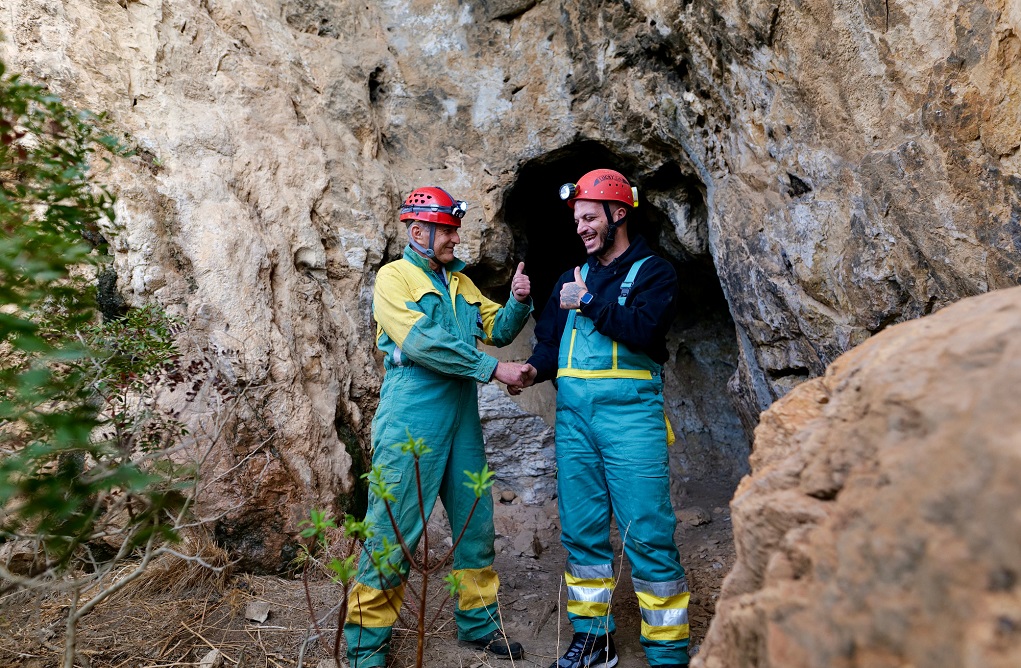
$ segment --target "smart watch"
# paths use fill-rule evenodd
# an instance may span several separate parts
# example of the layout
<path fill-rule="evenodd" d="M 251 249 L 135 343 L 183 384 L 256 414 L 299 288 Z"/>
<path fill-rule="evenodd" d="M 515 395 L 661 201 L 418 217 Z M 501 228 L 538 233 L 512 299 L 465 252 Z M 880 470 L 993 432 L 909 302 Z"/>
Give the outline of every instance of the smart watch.
<path fill-rule="evenodd" d="M 590 292 L 586 292 L 579 300 L 581 305 L 587 305 L 591 302 L 593 298 L 593 294 Z"/>

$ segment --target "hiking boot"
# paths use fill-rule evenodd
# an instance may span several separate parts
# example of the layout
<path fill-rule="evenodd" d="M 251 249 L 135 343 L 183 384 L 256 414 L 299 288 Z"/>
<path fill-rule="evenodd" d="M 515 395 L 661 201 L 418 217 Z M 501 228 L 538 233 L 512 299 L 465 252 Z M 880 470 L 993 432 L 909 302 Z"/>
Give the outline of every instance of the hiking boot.
<path fill-rule="evenodd" d="M 483 650 L 496 658 L 505 659 L 521 659 L 523 655 L 523 649 L 521 644 L 510 640 L 502 629 L 497 629 L 475 640 L 463 640 L 459 641 L 461 645 Z"/>
<path fill-rule="evenodd" d="M 601 636 L 576 632 L 568 649 L 559 660 L 551 664 L 550 668 L 611 668 L 619 662 L 614 646 L 612 638 L 609 634 Z"/>

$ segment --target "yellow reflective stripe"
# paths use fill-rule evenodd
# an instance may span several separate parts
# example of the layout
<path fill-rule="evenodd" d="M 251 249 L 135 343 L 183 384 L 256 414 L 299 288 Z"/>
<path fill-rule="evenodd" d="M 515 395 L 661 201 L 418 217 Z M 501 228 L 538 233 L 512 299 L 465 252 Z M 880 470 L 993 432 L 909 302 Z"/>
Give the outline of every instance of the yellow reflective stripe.
<path fill-rule="evenodd" d="M 597 616 L 607 614 L 610 598 L 615 585 L 615 578 L 578 578 L 565 571 L 565 582 L 568 592 L 568 608 L 570 612 L 587 616 Z"/>
<path fill-rule="evenodd" d="M 564 572 L 565 582 L 568 587 L 600 587 L 610 589 L 615 588 L 615 578 L 611 577 L 603 578 L 582 578 L 573 576 L 568 572 Z"/>
<path fill-rule="evenodd" d="M 403 584 L 399 585 L 393 589 L 384 591 L 356 582 L 350 591 L 348 599 L 349 605 L 346 622 L 369 628 L 391 627 L 396 622 L 400 608 L 403 602 Z"/>
<path fill-rule="evenodd" d="M 652 380 L 652 371 L 640 369 L 618 369 L 592 370 L 574 369 L 569 367 L 567 368 L 558 370 L 557 377 L 570 377 L 591 379 L 604 378 L 621 378 L 643 380 Z M 573 347 L 573 334 L 572 336 L 572 349 Z"/>
<path fill-rule="evenodd" d="M 637 592 L 636 593 L 640 607 L 649 610 L 680 609 L 687 609 L 691 592 L 684 591 L 674 595 L 666 597 L 657 596 L 651 593 Z"/>
<path fill-rule="evenodd" d="M 477 569 L 454 569 L 453 574 L 461 576 L 461 589 L 458 596 L 458 609 L 463 610 L 471 610 L 491 605 L 497 602 L 497 594 L 499 586 L 499 577 L 491 567 Z"/>
<path fill-rule="evenodd" d="M 618 367 L 618 345 L 616 341 L 612 339 L 612 369 L 617 371 Z"/>
<path fill-rule="evenodd" d="M 605 603 L 569 601 L 567 607 L 569 613 L 579 616 L 586 617 L 606 617 L 609 613 L 609 604 Z"/>
<path fill-rule="evenodd" d="M 675 443 L 676 439 L 671 423 L 664 410 L 664 416 L 666 428 L 667 440 L 667 445 L 671 446 Z"/>
<path fill-rule="evenodd" d="M 690 632 L 690 626 L 686 624 L 678 626 L 657 627 L 651 626 L 643 621 L 641 625 L 641 636 L 649 640 L 660 641 L 677 641 L 689 638 Z"/>
<path fill-rule="evenodd" d="M 690 627 L 687 621 L 687 609 L 690 597 L 690 592 L 684 591 L 671 596 L 664 597 L 645 592 L 638 591 L 636 593 L 643 616 L 641 627 L 641 635 L 647 639 L 665 641 L 688 639 L 690 632 Z M 680 620 L 684 619 L 685 623 L 667 626 L 654 626 L 647 623 L 646 618 L 655 619 L 666 619 L 671 617 Z M 677 611 L 677 615 L 646 614 L 646 611 Z"/>
<path fill-rule="evenodd" d="M 577 331 L 576 329 L 572 329 L 571 338 L 569 347 L 568 362 L 568 369 L 573 368 L 573 353 Z M 558 377 L 560 376 L 560 372 L 558 370 Z"/>

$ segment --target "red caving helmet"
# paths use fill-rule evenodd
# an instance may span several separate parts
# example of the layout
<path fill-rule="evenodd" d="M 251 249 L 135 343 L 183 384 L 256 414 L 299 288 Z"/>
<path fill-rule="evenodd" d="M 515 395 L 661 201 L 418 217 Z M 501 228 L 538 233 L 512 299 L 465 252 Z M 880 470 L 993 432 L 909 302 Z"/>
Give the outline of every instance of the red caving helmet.
<path fill-rule="evenodd" d="M 409 194 L 400 209 L 399 221 L 408 221 L 415 220 L 459 227 L 468 206 L 466 202 L 454 199 L 451 195 L 441 188 L 437 187 L 421 187 L 414 190 Z"/>
<path fill-rule="evenodd" d="M 565 200 L 572 209 L 576 200 L 612 201 L 620 203 L 630 208 L 637 207 L 638 203 L 637 189 L 632 187 L 624 176 L 617 171 L 606 169 L 598 169 L 589 172 L 582 176 L 576 184 L 564 184 L 560 190 L 560 197 Z"/>

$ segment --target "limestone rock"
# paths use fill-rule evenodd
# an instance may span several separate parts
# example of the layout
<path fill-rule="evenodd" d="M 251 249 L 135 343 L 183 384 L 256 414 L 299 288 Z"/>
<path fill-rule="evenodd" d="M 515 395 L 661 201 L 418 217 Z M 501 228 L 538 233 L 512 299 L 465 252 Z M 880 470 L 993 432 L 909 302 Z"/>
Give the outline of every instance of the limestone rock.
<path fill-rule="evenodd" d="M 742 482 L 731 505 L 738 561 L 726 581 L 711 628 L 694 667 L 708 668 L 844 666 L 878 668 L 909 665 L 953 665 L 967 668 L 1015 666 L 1021 651 L 1021 598 L 1017 582 L 1021 553 L 1021 411 L 1017 410 L 1017 389 L 1021 384 L 1021 287 L 968 299 L 926 318 L 892 327 L 837 359 L 822 377 L 801 385 L 765 413 L 756 434 L 753 473 Z"/>
<path fill-rule="evenodd" d="M 271 613 L 271 606 L 268 601 L 260 600 L 253 600 L 248 603 L 245 608 L 245 619 L 260 624 L 265 623 Z"/>
<path fill-rule="evenodd" d="M 710 515 L 705 509 L 693 505 L 692 507 L 684 508 L 676 512 L 676 517 L 677 521 L 689 526 L 698 526 L 710 523 L 712 519 Z"/>
<path fill-rule="evenodd" d="M 199 668 L 218 668 L 223 665 L 223 654 L 217 649 L 212 649 L 203 655 L 198 664 Z"/>
<path fill-rule="evenodd" d="M 542 419 L 521 409 L 497 383 L 479 386 L 480 409 L 489 465 L 503 485 L 513 486 L 501 494 L 510 495 L 510 502 L 520 497 L 524 503 L 540 503 L 554 495 L 556 487 L 553 429 L 544 423 Z"/>

